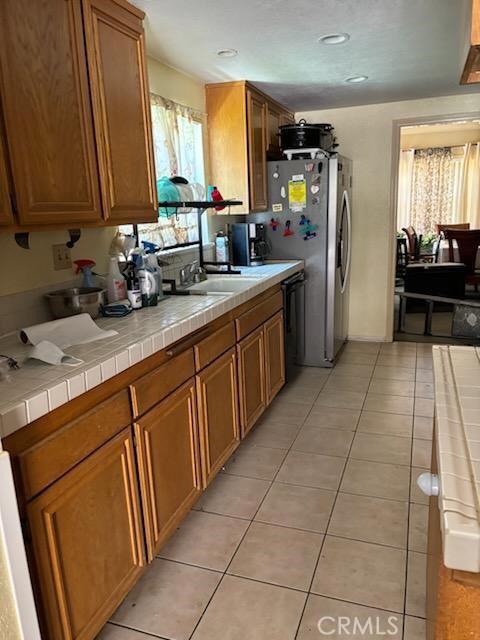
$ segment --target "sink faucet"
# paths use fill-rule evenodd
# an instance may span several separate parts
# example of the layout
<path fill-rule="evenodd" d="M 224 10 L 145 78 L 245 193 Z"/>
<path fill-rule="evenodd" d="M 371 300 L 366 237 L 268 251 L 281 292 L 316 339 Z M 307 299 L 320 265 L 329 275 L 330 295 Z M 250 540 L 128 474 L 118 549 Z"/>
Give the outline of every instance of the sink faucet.
<path fill-rule="evenodd" d="M 203 281 L 207 279 L 206 270 L 200 266 L 197 260 L 196 260 L 191 263 L 188 263 L 180 269 L 180 284 L 183 286 L 189 286 L 195 282 L 199 282 Z"/>

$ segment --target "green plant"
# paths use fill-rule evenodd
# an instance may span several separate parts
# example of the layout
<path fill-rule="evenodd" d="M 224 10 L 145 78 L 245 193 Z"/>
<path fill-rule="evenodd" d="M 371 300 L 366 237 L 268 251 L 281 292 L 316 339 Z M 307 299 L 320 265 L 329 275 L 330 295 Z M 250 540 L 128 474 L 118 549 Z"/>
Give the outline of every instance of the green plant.
<path fill-rule="evenodd" d="M 424 234 L 423 234 L 421 242 L 421 248 L 426 250 L 430 250 L 432 248 L 433 244 L 437 238 L 437 235 L 433 232 L 429 232 Z"/>

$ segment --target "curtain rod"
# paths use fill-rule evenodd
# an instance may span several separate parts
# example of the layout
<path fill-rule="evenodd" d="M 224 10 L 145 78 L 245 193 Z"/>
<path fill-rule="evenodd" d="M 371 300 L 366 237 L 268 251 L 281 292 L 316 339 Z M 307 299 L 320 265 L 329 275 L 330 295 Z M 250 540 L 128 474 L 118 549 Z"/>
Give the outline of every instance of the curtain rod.
<path fill-rule="evenodd" d="M 188 105 L 178 102 L 169 98 L 165 98 L 165 97 L 150 91 L 150 95 L 156 98 L 159 98 L 165 102 L 169 102 L 177 106 L 191 111 L 197 115 L 207 117 L 208 114 L 205 112 Z"/>
<path fill-rule="evenodd" d="M 469 144 L 473 147 L 474 146 L 476 146 L 480 144 L 480 142 L 471 142 L 473 143 L 466 143 L 462 145 L 451 145 L 435 147 L 423 147 L 419 148 L 411 147 L 405 149 L 401 149 L 402 152 L 408 151 L 423 150 L 433 148 L 442 148 L 459 149 L 464 148 Z"/>

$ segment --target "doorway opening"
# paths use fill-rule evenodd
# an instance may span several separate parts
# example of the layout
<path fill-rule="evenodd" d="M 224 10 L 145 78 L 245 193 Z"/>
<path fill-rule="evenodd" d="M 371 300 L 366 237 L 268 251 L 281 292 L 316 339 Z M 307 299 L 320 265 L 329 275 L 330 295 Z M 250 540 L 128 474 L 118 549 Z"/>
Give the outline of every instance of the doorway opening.
<path fill-rule="evenodd" d="M 395 261 L 394 340 L 480 345 L 480 117 L 439 122 L 399 124 L 399 143 L 397 168 Z"/>

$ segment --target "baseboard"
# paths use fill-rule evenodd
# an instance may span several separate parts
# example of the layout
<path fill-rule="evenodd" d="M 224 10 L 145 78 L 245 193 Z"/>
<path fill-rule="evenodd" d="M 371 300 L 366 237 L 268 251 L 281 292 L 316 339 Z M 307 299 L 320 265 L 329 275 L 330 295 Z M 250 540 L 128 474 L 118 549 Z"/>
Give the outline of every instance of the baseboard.
<path fill-rule="evenodd" d="M 360 336 L 350 335 L 347 337 L 347 341 L 373 342 L 380 342 L 384 343 L 393 342 L 393 341 L 392 337 L 388 337 L 384 336 L 380 337 L 370 336 Z"/>

